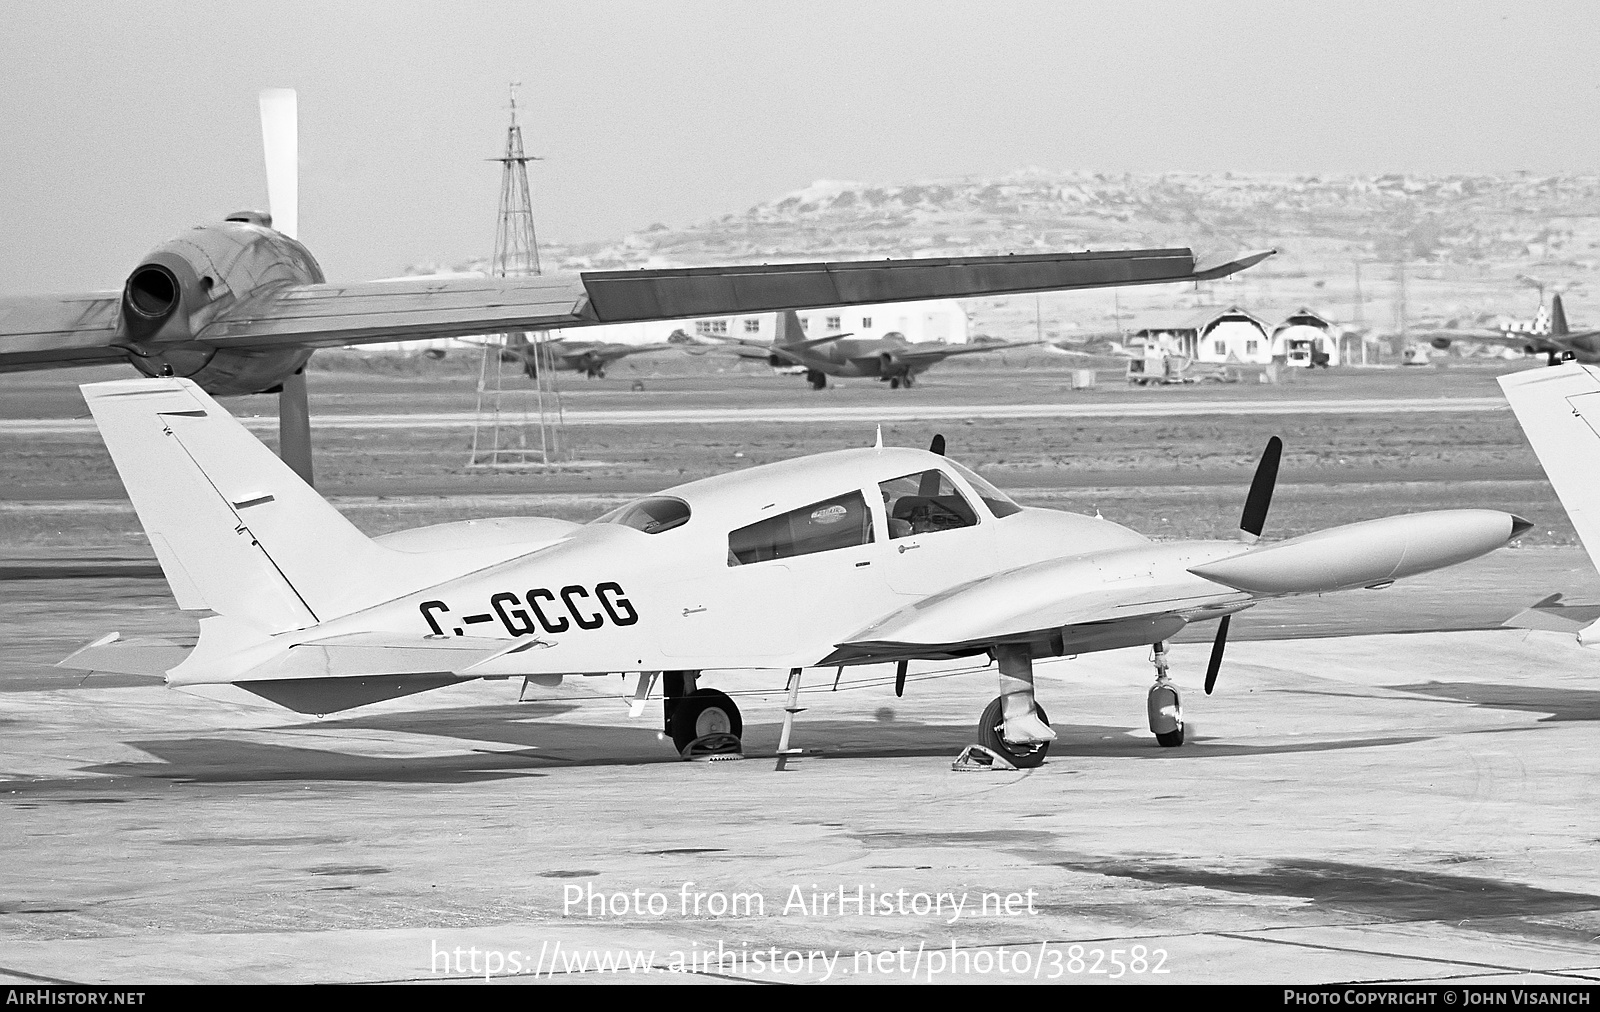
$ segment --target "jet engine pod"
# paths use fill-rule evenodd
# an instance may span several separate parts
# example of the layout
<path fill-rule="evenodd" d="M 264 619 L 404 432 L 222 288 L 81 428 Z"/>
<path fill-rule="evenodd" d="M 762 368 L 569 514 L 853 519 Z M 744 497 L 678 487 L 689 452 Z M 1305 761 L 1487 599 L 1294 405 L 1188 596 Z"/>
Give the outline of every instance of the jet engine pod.
<path fill-rule="evenodd" d="M 1192 574 L 1241 591 L 1266 596 L 1317 593 L 1381 585 L 1402 578 L 1460 563 L 1500 547 L 1533 526 L 1518 516 L 1490 510 L 1449 510 L 1399 516 L 1336 527 L 1190 568 Z"/>

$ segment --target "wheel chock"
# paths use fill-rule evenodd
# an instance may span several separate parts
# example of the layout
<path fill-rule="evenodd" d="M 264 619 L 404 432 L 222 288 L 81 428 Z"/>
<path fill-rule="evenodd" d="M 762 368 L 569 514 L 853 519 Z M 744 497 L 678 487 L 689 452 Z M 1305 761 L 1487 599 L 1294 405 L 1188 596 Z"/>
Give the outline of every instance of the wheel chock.
<path fill-rule="evenodd" d="M 714 732 L 694 739 L 681 751 L 681 758 L 687 761 L 710 762 L 741 760 L 746 758 L 742 752 L 742 744 L 740 739 L 732 734 L 724 732 Z"/>
<path fill-rule="evenodd" d="M 952 770 L 960 772 L 985 771 L 1017 771 L 1018 767 L 1003 756 L 982 745 L 974 744 L 966 747 L 952 764 Z"/>

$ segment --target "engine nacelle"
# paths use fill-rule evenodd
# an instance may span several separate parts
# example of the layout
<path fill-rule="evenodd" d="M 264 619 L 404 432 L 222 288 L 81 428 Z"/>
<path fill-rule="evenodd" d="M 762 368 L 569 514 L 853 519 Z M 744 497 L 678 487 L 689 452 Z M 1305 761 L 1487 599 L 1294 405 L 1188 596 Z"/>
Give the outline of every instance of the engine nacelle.
<path fill-rule="evenodd" d="M 271 391 L 306 364 L 310 349 L 222 350 L 197 340 L 207 325 L 240 302 L 282 286 L 321 283 L 325 280 L 319 265 L 302 244 L 262 224 L 263 216 L 242 214 L 222 223 L 200 226 L 152 251 L 130 274 L 123 288 L 118 331 L 119 340 L 137 369 L 149 376 L 173 375 L 192 379 L 210 394 L 222 396 Z"/>
<path fill-rule="evenodd" d="M 1449 348 L 1452 342 L 1450 338 L 1444 337 L 1436 337 L 1431 339 L 1429 343 L 1436 349 L 1441 350 L 1445 350 Z"/>

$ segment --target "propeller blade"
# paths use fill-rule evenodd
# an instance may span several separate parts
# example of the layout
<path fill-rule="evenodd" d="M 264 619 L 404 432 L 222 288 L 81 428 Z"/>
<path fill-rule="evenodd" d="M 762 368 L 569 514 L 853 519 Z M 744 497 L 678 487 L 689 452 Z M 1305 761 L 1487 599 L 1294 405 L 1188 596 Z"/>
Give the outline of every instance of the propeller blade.
<path fill-rule="evenodd" d="M 902 660 L 897 663 L 895 686 L 895 693 L 897 697 L 903 696 L 904 689 L 908 666 L 908 661 Z"/>
<path fill-rule="evenodd" d="M 1231 615 L 1221 619 L 1210 657 L 1204 686 L 1207 696 L 1212 693 L 1220 668 L 1223 656 Z"/>
<path fill-rule="evenodd" d="M 298 205 L 297 96 L 293 89 L 265 89 L 259 95 L 263 145 L 267 176 L 269 209 L 275 230 L 292 238 L 297 238 Z"/>
<path fill-rule="evenodd" d="M 1273 436 L 1268 442 L 1252 481 L 1240 523 L 1240 529 L 1253 537 L 1259 537 L 1263 529 L 1273 494 L 1283 445 L 1279 437 Z"/>
<path fill-rule="evenodd" d="M 946 442 L 945 437 L 941 434 L 935 434 L 930 445 L 930 452 L 941 456 L 945 455 L 946 447 Z"/>

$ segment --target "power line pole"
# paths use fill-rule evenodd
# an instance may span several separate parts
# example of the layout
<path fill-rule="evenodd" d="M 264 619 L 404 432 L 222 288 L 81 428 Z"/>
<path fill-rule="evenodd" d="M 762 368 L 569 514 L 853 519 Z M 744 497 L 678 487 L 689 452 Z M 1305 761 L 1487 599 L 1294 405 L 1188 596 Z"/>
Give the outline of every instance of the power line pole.
<path fill-rule="evenodd" d="M 526 390 L 505 391 L 503 371 L 507 357 L 521 364 L 521 372 L 533 381 L 533 406 L 538 428 L 538 463 L 547 466 L 562 459 L 564 444 L 564 419 L 554 363 L 542 331 L 498 335 L 485 345 L 480 366 L 477 409 L 470 466 L 511 466 L 532 464 L 528 430 L 532 423 Z M 503 156 L 495 159 L 503 168 L 492 275 L 501 278 L 540 275 L 541 271 L 526 163 L 543 159 L 526 154 L 517 113 L 517 81 L 510 85 L 510 122 Z M 504 397 L 511 393 L 517 410 L 505 411 Z"/>

